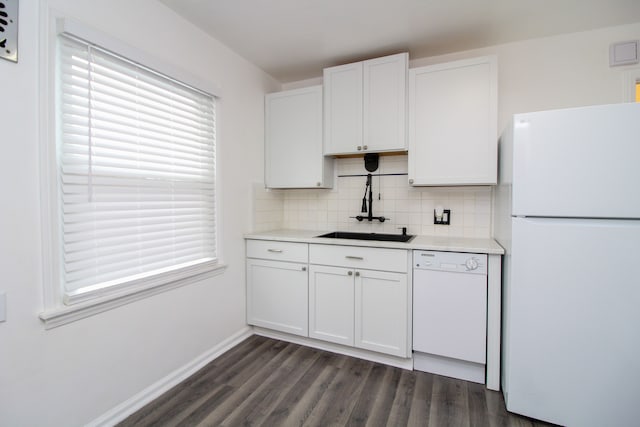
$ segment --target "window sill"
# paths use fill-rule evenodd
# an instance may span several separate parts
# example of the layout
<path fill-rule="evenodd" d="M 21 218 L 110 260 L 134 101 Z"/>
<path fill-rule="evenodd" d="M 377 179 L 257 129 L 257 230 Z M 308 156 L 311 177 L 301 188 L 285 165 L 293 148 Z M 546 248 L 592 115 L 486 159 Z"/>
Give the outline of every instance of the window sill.
<path fill-rule="evenodd" d="M 76 321 L 153 295 L 190 284 L 208 278 L 221 274 L 226 270 L 227 264 L 218 264 L 213 267 L 206 270 L 181 279 L 145 287 L 141 287 L 127 290 L 117 294 L 94 299 L 69 306 L 62 306 L 46 310 L 38 316 L 42 321 L 45 329 L 50 329 Z"/>

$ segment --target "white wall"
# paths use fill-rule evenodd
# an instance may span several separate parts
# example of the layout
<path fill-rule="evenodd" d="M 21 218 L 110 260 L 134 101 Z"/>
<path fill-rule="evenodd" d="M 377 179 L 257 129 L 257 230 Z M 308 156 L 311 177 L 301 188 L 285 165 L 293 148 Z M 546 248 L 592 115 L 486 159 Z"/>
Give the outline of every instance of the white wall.
<path fill-rule="evenodd" d="M 19 40 L 19 64 L 0 60 L 0 141 L 3 152 L 0 158 L 0 192 L 3 204 L 0 213 L 0 291 L 7 294 L 7 321 L 0 324 L 0 426 L 75 426 L 89 422 L 245 328 L 244 243 L 241 236 L 252 224 L 251 183 L 263 180 L 263 93 L 279 90 L 279 84 L 230 50 L 187 23 L 155 0 L 40 0 L 20 1 Z M 51 7 L 165 61 L 221 88 L 222 99 L 219 105 L 218 163 L 222 178 L 222 227 L 220 231 L 222 255 L 229 268 L 221 275 L 47 331 L 42 326 L 37 314 L 43 310 L 39 197 L 38 134 L 38 78 L 39 8 Z"/>
<path fill-rule="evenodd" d="M 502 131 L 513 114 L 526 112 L 600 104 L 627 102 L 625 86 L 629 73 L 634 73 L 640 78 L 640 65 L 609 67 L 609 45 L 616 42 L 640 38 L 640 23 L 544 38 L 530 40 L 441 56 L 410 60 L 410 68 L 495 53 L 498 57 L 499 96 L 498 103 L 498 130 Z"/>

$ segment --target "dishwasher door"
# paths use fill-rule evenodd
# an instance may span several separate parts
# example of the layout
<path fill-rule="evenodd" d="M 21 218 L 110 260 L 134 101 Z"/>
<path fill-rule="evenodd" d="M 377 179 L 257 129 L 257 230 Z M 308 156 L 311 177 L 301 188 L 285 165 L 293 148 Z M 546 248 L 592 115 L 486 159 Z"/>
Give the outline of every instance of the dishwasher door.
<path fill-rule="evenodd" d="M 413 334 L 414 368 L 420 370 L 446 375 L 478 382 L 484 382 L 484 367 L 486 360 L 487 277 L 486 273 L 487 257 L 483 254 L 449 253 L 414 251 L 413 296 Z"/>
<path fill-rule="evenodd" d="M 484 364 L 486 359 L 486 276 L 456 272 L 425 270 L 414 270 L 413 349 L 421 352 Z"/>

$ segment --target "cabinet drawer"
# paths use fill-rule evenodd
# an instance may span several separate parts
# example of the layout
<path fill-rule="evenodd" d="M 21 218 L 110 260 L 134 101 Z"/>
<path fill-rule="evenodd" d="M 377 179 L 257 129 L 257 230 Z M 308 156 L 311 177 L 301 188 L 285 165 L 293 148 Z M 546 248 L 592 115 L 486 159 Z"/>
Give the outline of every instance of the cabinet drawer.
<path fill-rule="evenodd" d="M 263 240 L 247 240 L 246 245 L 246 256 L 249 258 L 255 258 L 284 261 L 308 263 L 308 244 L 304 243 L 299 243 Z"/>
<path fill-rule="evenodd" d="M 337 266 L 352 268 L 357 268 L 398 272 L 407 273 L 408 263 L 408 251 L 403 249 L 397 249 L 377 248 L 346 246 L 310 244 L 309 247 L 309 262 L 313 264 Z"/>

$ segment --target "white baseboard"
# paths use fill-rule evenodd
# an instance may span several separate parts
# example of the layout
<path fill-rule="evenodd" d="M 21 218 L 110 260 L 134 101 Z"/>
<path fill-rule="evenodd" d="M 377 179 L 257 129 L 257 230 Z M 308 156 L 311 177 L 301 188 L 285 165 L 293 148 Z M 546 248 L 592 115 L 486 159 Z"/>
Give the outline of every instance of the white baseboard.
<path fill-rule="evenodd" d="M 245 327 L 240 331 L 204 353 L 185 365 L 179 368 L 168 375 L 92 421 L 85 425 L 89 427 L 101 427 L 112 426 L 123 420 L 190 376 L 199 370 L 207 364 L 221 355 L 247 338 L 253 335 L 253 330 L 249 327 Z"/>

